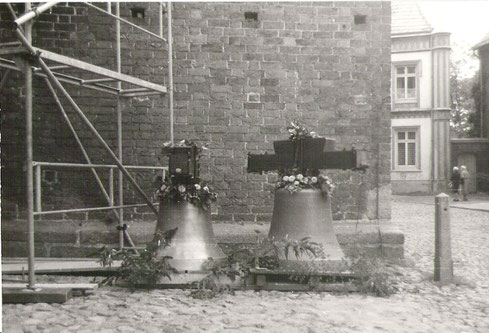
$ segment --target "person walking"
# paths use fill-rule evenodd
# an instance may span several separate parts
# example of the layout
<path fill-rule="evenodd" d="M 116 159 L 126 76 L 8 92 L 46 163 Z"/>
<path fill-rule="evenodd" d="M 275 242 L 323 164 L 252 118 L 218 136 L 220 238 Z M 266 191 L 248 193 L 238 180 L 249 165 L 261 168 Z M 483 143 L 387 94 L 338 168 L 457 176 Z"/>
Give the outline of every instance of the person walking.
<path fill-rule="evenodd" d="M 458 167 L 454 167 L 452 172 L 451 179 L 451 185 L 450 185 L 452 192 L 453 193 L 455 197 L 454 197 L 453 201 L 459 201 L 459 197 L 461 180 L 461 175 Z"/>
<path fill-rule="evenodd" d="M 462 200 L 464 201 L 468 201 L 468 197 L 469 183 L 469 177 L 470 175 L 466 167 L 467 166 L 462 165 L 460 169 L 461 184 Z"/>

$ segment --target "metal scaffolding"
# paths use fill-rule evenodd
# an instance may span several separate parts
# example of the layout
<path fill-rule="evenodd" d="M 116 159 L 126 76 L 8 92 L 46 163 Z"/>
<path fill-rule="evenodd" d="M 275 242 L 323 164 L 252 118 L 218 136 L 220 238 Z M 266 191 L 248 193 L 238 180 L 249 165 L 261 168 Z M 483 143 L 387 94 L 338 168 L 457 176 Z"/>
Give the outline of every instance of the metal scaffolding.
<path fill-rule="evenodd" d="M 119 3 L 115 2 L 115 15 L 111 10 L 111 3 L 107 3 L 107 11 L 89 3 L 84 4 L 116 20 L 116 70 L 111 70 L 69 57 L 32 46 L 32 27 L 34 19 L 57 4 L 57 2 L 48 2 L 32 8 L 30 3 L 26 3 L 24 14 L 18 18 L 11 4 L 6 4 L 13 18 L 13 29 L 19 42 L 2 44 L 0 51 L 0 66 L 6 69 L 0 83 L 0 89 L 3 88 L 11 71 L 20 71 L 24 73 L 26 125 L 27 203 L 29 284 L 28 289 L 35 289 L 34 216 L 42 215 L 88 211 L 113 210 L 119 221 L 119 248 L 124 249 L 124 236 L 135 250 L 135 246 L 124 225 L 123 208 L 147 206 L 157 215 L 158 211 L 152 201 L 144 192 L 127 169 L 152 170 L 165 170 L 160 166 L 124 166 L 122 160 L 122 105 L 121 98 L 128 97 L 169 94 L 170 128 L 170 139 L 173 144 L 173 101 L 172 56 L 171 1 L 167 5 L 167 38 L 163 38 L 163 3 L 159 3 L 159 35 L 121 18 Z M 65 163 L 54 163 L 33 161 L 32 110 L 32 75 L 43 78 L 78 145 L 87 164 Z M 108 205 L 104 207 L 97 207 L 48 211 L 42 211 L 41 188 L 41 166 L 68 168 L 86 168 L 90 169 Z M 129 25 L 155 38 L 168 42 L 169 88 L 121 73 L 121 22 Z M 117 154 L 112 150 L 92 124 L 79 106 L 61 83 L 73 85 L 113 95 L 117 97 Z M 110 165 L 93 164 L 66 112 L 56 91 L 60 92 L 116 164 Z M 124 205 L 123 188 L 125 178 L 144 200 L 144 204 Z M 100 168 L 109 168 L 109 192 L 104 186 L 96 170 Z M 113 172 L 115 168 L 119 168 L 118 179 L 118 205 L 114 205 L 114 177 Z M 81 71 L 88 79 L 59 71 L 68 68 L 73 68 Z M 13 56 L 13 60 L 4 57 Z M 23 60 L 19 61 L 19 55 Z"/>

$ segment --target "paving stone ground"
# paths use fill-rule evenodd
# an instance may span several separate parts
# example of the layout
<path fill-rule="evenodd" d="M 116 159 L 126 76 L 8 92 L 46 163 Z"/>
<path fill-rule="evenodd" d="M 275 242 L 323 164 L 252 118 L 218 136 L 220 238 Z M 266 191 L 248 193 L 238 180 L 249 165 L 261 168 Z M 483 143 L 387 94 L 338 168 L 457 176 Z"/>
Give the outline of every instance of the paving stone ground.
<path fill-rule="evenodd" d="M 235 295 L 224 295 L 212 300 L 197 300 L 189 297 L 189 290 L 162 290 L 129 292 L 120 287 L 104 287 L 89 296 L 74 298 L 62 305 L 53 304 L 3 305 L 3 332 L 223 332 L 441 332 L 489 332 L 489 212 L 451 208 L 452 249 L 455 275 L 455 283 L 441 287 L 433 283 L 434 229 L 433 197 L 418 198 L 414 200 L 404 197 L 394 197 L 392 204 L 392 223 L 398 225 L 405 234 L 405 266 L 397 267 L 399 292 L 387 298 L 356 294 L 342 295 L 308 292 L 267 292 L 237 291 Z"/>

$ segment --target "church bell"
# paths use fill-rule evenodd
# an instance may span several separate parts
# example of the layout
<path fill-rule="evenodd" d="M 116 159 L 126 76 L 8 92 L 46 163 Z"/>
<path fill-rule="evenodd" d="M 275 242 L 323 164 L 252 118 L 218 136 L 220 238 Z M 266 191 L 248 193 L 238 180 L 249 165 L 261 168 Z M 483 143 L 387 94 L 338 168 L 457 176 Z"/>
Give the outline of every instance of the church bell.
<path fill-rule="evenodd" d="M 300 240 L 306 237 L 310 237 L 310 241 L 321 244 L 323 248 L 324 258 L 311 258 L 304 256 L 296 258 L 294 254 L 289 254 L 287 260 L 283 254 L 280 261 L 280 267 L 291 269 L 304 268 L 312 262 L 316 266 L 323 267 L 327 270 L 343 267 L 345 260 L 344 254 L 338 242 L 334 231 L 332 219 L 331 202 L 330 197 L 315 189 L 302 189 L 298 192 L 292 193 L 284 189 L 278 189 L 275 193 L 274 205 L 269 238 L 278 240 L 286 238 L 293 240 Z"/>
<path fill-rule="evenodd" d="M 210 208 L 205 209 L 186 200 L 175 200 L 168 197 L 161 197 L 160 202 L 158 220 L 155 234 L 173 229 L 177 229 L 168 247 L 158 249 L 157 256 L 169 256 L 173 258 L 169 260 L 170 265 L 181 273 L 202 272 L 202 264 L 210 258 L 216 261 L 224 260 L 226 257 L 216 242 L 212 226 Z M 199 180 L 199 163 L 198 150 L 195 145 L 184 142 L 179 146 L 165 147 L 162 152 L 169 156 L 169 179 L 174 186 L 181 185 L 197 184 Z"/>
<path fill-rule="evenodd" d="M 206 210 L 187 201 L 173 202 L 167 199 L 161 199 L 157 226 L 156 231 L 164 232 L 172 229 L 177 228 L 176 232 L 172 239 L 168 247 L 158 249 L 157 256 L 171 256 L 170 265 L 178 271 L 184 273 L 202 271 L 202 265 L 208 258 L 212 258 L 216 261 L 224 260 L 226 257 L 216 242 L 212 226 L 210 210 Z"/>

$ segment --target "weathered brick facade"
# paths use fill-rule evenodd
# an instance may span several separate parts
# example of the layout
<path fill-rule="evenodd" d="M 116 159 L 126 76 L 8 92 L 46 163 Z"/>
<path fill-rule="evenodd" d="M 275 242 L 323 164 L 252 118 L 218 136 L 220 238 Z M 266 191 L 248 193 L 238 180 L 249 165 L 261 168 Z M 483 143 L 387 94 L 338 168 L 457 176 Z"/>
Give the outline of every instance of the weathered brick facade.
<path fill-rule="evenodd" d="M 201 158 L 201 175 L 212 182 L 220 197 L 213 210 L 215 220 L 236 222 L 269 221 L 271 217 L 275 174 L 246 174 L 247 153 L 273 152 L 272 141 L 287 138 L 285 127 L 293 120 L 300 120 L 317 133 L 337 140 L 337 149 L 357 148 L 367 151 L 370 167 L 365 174 L 351 171 L 328 171 L 337 185 L 333 201 L 335 219 L 390 218 L 390 172 L 390 4 L 386 2 L 273 2 L 269 3 L 175 3 L 173 11 L 175 108 L 175 140 L 190 139 L 199 145 L 208 144 Z M 115 21 L 80 3 L 60 4 L 37 19 L 34 25 L 34 45 L 112 69 L 115 65 Z M 123 132 L 124 164 L 159 165 L 162 144 L 169 139 L 168 98 L 164 97 L 123 99 Z M 0 99 L 2 114 L 2 200 L 23 206 L 25 176 L 22 171 L 24 156 L 24 123 L 21 75 L 12 75 Z M 35 160 L 73 162 L 85 162 L 42 79 L 35 78 L 34 116 Z M 122 24 L 122 72 L 153 82 L 168 85 L 167 47 L 164 43 Z M 89 173 L 59 171 L 44 175 L 43 186 L 45 207 L 70 208 L 105 203 Z M 116 146 L 115 98 L 88 90 L 69 87 L 71 93 L 112 148 Z M 153 31 L 158 31 L 158 3 L 121 3 L 121 16 Z M 109 157 L 66 105 L 94 163 L 112 163 Z M 2 5 L 0 29 L 2 43 L 14 39 L 5 22 L 11 18 Z M 154 218 L 146 209 L 128 211 L 126 217 L 134 219 Z M 151 173 L 140 173 L 139 177 L 146 191 L 151 192 Z M 145 8 L 145 18 L 130 18 L 132 6 Z M 128 187 L 127 202 L 137 201 Z M 366 18 L 366 23 L 354 23 L 359 16 Z"/>

